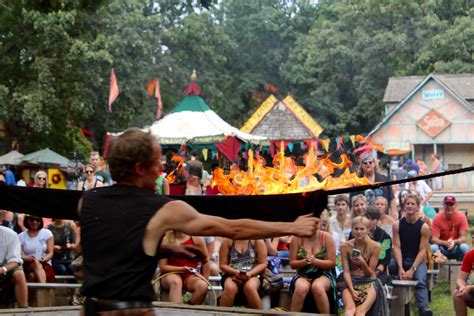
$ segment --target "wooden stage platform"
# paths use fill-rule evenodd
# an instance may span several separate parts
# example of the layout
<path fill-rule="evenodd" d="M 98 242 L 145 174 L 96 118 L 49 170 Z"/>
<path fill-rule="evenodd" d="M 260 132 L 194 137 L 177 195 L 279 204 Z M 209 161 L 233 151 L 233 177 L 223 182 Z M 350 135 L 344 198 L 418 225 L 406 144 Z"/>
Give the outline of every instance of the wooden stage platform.
<path fill-rule="evenodd" d="M 154 302 L 156 315 L 176 316 L 181 315 L 201 316 L 208 315 L 218 316 L 231 315 L 288 315 L 290 312 L 267 310 L 258 310 L 232 307 L 232 308 L 219 307 L 203 305 L 196 306 L 175 304 L 164 302 Z M 0 309 L 0 315 L 13 315 L 17 316 L 38 315 L 75 316 L 79 315 L 80 306 L 65 306 L 63 307 L 47 307 L 23 309 Z M 305 313 L 290 313 L 293 315 L 309 315 Z"/>

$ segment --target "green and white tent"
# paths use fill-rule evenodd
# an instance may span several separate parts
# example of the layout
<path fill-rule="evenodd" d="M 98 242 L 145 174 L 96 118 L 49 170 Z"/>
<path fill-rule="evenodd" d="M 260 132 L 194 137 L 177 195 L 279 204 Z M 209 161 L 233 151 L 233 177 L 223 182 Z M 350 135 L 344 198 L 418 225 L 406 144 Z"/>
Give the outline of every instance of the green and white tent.
<path fill-rule="evenodd" d="M 159 138 L 161 144 L 183 144 L 187 143 L 196 144 L 207 144 L 220 142 L 224 141 L 227 137 L 235 137 L 242 141 L 259 144 L 266 140 L 266 137 L 256 136 L 243 132 L 227 123 L 213 111 L 209 107 L 200 95 L 199 87 L 195 81 L 196 77 L 193 73 L 192 82 L 185 90 L 186 95 L 176 107 L 168 114 L 161 119 L 157 121 L 150 127 L 150 131 Z"/>

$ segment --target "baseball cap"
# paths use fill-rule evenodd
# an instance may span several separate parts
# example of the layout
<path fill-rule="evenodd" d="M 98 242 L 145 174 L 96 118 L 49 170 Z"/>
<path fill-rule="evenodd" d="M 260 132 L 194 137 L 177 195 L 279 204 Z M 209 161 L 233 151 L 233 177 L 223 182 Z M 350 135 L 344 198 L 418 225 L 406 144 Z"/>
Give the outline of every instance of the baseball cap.
<path fill-rule="evenodd" d="M 457 203 L 456 202 L 456 200 L 454 196 L 447 196 L 444 198 L 444 202 L 443 200 L 444 204 L 450 203 L 453 204 Z"/>
<path fill-rule="evenodd" d="M 412 159 L 408 159 L 406 162 L 407 165 L 412 165 L 413 163 Z"/>

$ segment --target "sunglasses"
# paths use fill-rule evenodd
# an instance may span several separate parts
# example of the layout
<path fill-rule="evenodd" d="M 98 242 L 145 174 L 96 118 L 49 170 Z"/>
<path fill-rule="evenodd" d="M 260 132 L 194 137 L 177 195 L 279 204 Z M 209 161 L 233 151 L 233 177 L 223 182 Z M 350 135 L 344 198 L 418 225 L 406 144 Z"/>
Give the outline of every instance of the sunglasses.
<path fill-rule="evenodd" d="M 364 165 L 369 165 L 373 164 L 373 161 L 369 161 L 367 162 L 363 162 Z"/>
<path fill-rule="evenodd" d="M 453 203 L 448 202 L 443 204 L 447 205 L 445 206 L 452 206 L 455 204 Z"/>
<path fill-rule="evenodd" d="M 37 218 L 29 218 L 28 220 L 31 222 L 39 222 L 37 223 L 41 222 L 41 219 Z"/>
<path fill-rule="evenodd" d="M 38 180 L 46 180 L 46 178 L 44 177 L 37 177 Z"/>
<path fill-rule="evenodd" d="M 92 174 L 94 172 L 90 170 L 86 170 L 85 173 L 90 174 Z"/>

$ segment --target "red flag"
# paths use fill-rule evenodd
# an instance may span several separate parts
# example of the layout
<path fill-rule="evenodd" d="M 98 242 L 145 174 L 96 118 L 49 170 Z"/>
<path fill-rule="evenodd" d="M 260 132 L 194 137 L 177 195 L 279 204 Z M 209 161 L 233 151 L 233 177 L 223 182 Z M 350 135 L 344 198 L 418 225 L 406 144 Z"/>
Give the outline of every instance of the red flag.
<path fill-rule="evenodd" d="M 162 102 L 160 90 L 160 84 L 158 78 L 156 81 L 155 96 L 157 99 L 157 111 L 156 118 L 159 119 L 161 115 L 162 107 Z"/>
<path fill-rule="evenodd" d="M 113 68 L 112 67 L 111 74 L 110 84 L 109 97 L 108 104 L 109 112 L 112 112 L 112 103 L 115 101 L 119 94 L 119 89 L 116 78 L 115 73 Z"/>

